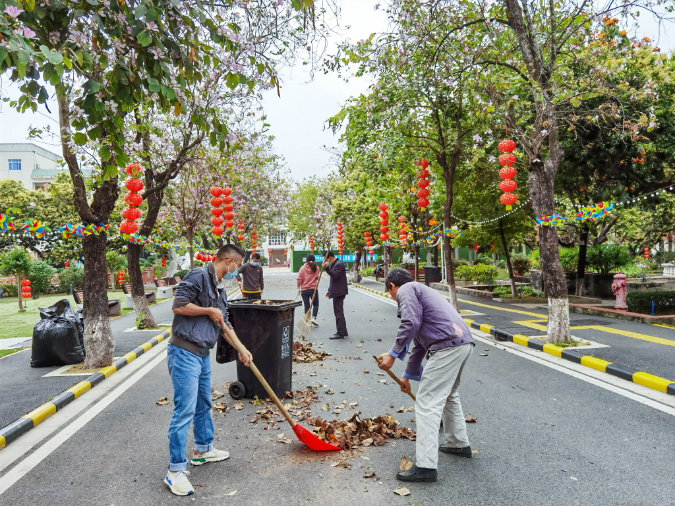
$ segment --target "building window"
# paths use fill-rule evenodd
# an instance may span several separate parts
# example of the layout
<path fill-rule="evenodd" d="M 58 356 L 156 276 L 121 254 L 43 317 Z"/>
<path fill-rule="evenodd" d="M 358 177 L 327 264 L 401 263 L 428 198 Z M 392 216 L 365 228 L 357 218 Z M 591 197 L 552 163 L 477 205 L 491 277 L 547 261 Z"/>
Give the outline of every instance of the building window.
<path fill-rule="evenodd" d="M 274 245 L 284 245 L 285 243 L 285 233 L 283 232 L 275 232 L 271 234 L 270 233 L 268 240 L 269 245 L 273 246 Z"/>
<path fill-rule="evenodd" d="M 8 160 L 9 164 L 9 169 L 10 171 L 17 170 L 21 170 L 21 159 L 10 159 Z"/>

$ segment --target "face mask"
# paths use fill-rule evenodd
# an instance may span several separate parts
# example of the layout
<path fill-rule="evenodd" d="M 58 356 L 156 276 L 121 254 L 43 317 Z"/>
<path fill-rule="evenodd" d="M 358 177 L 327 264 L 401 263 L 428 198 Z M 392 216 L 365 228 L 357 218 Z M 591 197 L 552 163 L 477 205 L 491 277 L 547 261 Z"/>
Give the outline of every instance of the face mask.
<path fill-rule="evenodd" d="M 257 267 L 259 264 L 259 262 L 255 261 L 254 261 L 250 263 L 252 264 L 252 265 Z"/>
<path fill-rule="evenodd" d="M 327 264 L 325 265 L 329 267 L 332 266 L 332 262 L 326 261 L 325 263 Z"/>
<path fill-rule="evenodd" d="M 231 273 L 229 271 L 229 265 L 228 267 L 228 272 L 225 273 L 224 278 L 228 280 L 236 278 L 236 277 L 238 273 L 238 268 L 235 268 L 235 271 Z"/>

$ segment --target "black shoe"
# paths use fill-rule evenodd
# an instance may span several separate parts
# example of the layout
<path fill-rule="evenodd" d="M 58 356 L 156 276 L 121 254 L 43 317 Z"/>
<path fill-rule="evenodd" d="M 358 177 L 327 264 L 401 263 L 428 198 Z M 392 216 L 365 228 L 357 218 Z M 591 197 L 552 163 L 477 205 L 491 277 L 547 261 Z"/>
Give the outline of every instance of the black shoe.
<path fill-rule="evenodd" d="M 334 335 L 329 337 L 329 339 L 333 340 L 334 339 L 344 339 L 345 336 L 341 334 L 337 333 Z"/>
<path fill-rule="evenodd" d="M 396 478 L 401 481 L 410 482 L 437 482 L 437 469 L 420 468 L 414 465 L 411 469 L 397 473 Z"/>
<path fill-rule="evenodd" d="M 463 457 L 468 458 L 472 458 L 472 454 L 471 447 L 469 446 L 462 448 L 452 448 L 448 447 L 440 446 L 438 451 L 448 454 L 452 454 Z"/>

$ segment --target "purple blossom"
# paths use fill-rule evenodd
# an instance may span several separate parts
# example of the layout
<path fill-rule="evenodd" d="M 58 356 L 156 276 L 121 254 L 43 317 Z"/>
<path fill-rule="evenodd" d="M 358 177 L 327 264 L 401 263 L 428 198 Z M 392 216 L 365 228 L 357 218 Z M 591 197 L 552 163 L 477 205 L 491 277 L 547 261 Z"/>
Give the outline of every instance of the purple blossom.
<path fill-rule="evenodd" d="M 20 14 L 24 12 L 24 10 L 17 8 L 19 7 L 13 6 L 7 6 L 4 12 L 6 14 L 13 18 L 17 18 Z"/>

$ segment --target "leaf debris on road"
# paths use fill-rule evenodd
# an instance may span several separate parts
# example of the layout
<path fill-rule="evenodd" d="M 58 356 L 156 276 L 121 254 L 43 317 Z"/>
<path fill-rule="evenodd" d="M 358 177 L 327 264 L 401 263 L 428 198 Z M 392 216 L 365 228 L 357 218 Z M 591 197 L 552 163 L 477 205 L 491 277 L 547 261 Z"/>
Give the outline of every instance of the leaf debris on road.
<path fill-rule="evenodd" d="M 361 419 L 357 412 L 348 420 L 341 420 L 325 421 L 320 417 L 307 417 L 306 422 L 310 425 L 314 425 L 313 430 L 321 440 L 331 443 L 343 449 L 350 449 L 361 446 L 381 446 L 388 442 L 391 437 L 396 439 L 405 438 L 414 441 L 416 437 L 416 431 L 405 427 L 401 428 L 398 421 L 390 416 L 380 416 L 373 418 Z"/>
<path fill-rule="evenodd" d="M 323 359 L 332 355 L 327 352 L 314 350 L 312 343 L 308 342 L 307 343 L 295 342 L 293 345 L 293 362 L 298 363 L 310 363 L 325 360 Z"/>
<path fill-rule="evenodd" d="M 167 397 L 163 397 L 156 401 L 156 404 L 160 406 L 167 405 L 168 403 L 169 402 Z"/>
<path fill-rule="evenodd" d="M 468 415 L 465 415 L 465 422 L 470 423 L 477 423 L 478 419 L 474 417 L 470 414 L 466 414 Z"/>
<path fill-rule="evenodd" d="M 406 487 L 402 487 L 394 490 L 394 493 L 400 496 L 406 496 L 410 495 L 410 490 Z"/>

